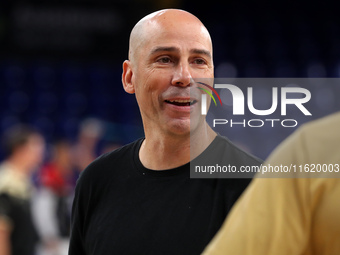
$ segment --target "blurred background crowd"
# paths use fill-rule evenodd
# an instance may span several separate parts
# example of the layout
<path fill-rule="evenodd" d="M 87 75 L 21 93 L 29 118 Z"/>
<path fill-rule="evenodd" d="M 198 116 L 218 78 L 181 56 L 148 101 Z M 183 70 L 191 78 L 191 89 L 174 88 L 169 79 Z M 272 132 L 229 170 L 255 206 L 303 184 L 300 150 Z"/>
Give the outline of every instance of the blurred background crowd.
<path fill-rule="evenodd" d="M 182 8 L 199 17 L 209 30 L 213 39 L 215 71 L 216 77 L 271 77 L 312 78 L 317 77 L 340 78 L 340 19 L 335 1 L 263 1 L 234 1 L 144 0 L 57 0 L 1 0 L 0 5 L 0 128 L 4 146 L 0 154 L 2 164 L 0 170 L 0 189 L 11 189 L 3 180 L 22 180 L 21 176 L 6 176 L 6 168 L 16 168 L 31 184 L 29 189 L 25 183 L 19 187 L 21 193 L 13 195 L 22 199 L 33 198 L 32 208 L 35 228 L 40 239 L 39 255 L 66 254 L 72 196 L 79 173 L 96 157 L 119 146 L 130 142 L 143 135 L 142 124 L 135 98 L 124 92 L 121 83 L 121 64 L 127 57 L 129 33 L 136 22 L 148 13 L 163 8 Z M 235 143 L 244 143 L 249 151 L 264 159 L 278 143 L 295 129 L 257 129 L 248 131 L 240 126 L 225 134 Z M 310 88 L 312 95 L 317 95 L 310 106 L 315 118 L 340 110 L 339 87 L 324 87 L 316 86 Z M 5 197 L 0 213 L 12 215 L 4 205 L 17 202 Z M 0 223 L 0 229 L 10 230 L 14 226 L 9 221 Z M 29 150 L 22 149 L 29 144 Z M 262 139 L 269 135 L 272 139 Z M 32 134 L 36 139 L 30 140 Z"/>

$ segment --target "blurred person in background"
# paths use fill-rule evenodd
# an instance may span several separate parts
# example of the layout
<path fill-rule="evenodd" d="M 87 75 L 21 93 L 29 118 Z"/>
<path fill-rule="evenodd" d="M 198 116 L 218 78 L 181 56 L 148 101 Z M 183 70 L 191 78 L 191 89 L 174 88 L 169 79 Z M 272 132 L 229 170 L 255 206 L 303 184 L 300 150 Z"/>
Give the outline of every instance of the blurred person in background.
<path fill-rule="evenodd" d="M 80 172 L 86 168 L 93 160 L 97 158 L 98 154 L 97 151 L 97 147 L 102 137 L 104 130 L 103 125 L 99 119 L 93 118 L 88 118 L 81 122 L 78 137 L 73 149 L 73 163 L 78 171 Z"/>
<path fill-rule="evenodd" d="M 296 166 L 297 171 L 289 173 L 268 173 L 264 176 L 257 176 L 236 203 L 221 229 L 203 253 L 205 255 L 307 255 L 315 254 L 320 255 L 335 255 L 340 254 L 340 172 L 339 168 L 340 160 L 340 113 L 336 113 L 303 125 L 276 148 L 266 161 L 264 165 L 279 166 Z"/>
<path fill-rule="evenodd" d="M 35 130 L 29 126 L 20 125 L 11 128 L 4 133 L 2 140 L 6 157 L 0 166 L 0 255 L 34 255 L 36 246 L 39 239 L 31 212 L 31 197 L 33 189 L 33 185 L 31 182 L 31 175 L 42 162 L 45 148 L 44 138 Z"/>
<path fill-rule="evenodd" d="M 103 255 L 122 254 L 131 255 L 157 255 L 200 254 L 224 221 L 226 215 L 233 204 L 248 184 L 251 179 L 190 179 L 190 162 L 208 161 L 215 164 L 224 160 L 237 167 L 244 165 L 260 165 L 260 160 L 238 148 L 227 139 L 215 133 L 208 124 L 204 115 L 200 114 L 200 101 L 201 93 L 191 78 L 214 78 L 211 38 L 208 31 L 198 18 L 184 10 L 168 9 L 152 13 L 138 22 L 132 30 L 130 37 L 129 60 L 124 61 L 122 79 L 124 89 L 127 93 L 135 94 L 142 116 L 145 138 L 141 138 L 112 152 L 105 154 L 93 162 L 82 172 L 77 184 L 72 213 L 72 228 L 69 255 L 99 254 Z"/>
<path fill-rule="evenodd" d="M 51 153 L 51 158 L 42 168 L 38 177 L 39 183 L 39 187 L 34 199 L 34 214 L 36 219 L 38 230 L 43 241 L 40 250 L 40 255 L 58 255 L 67 254 L 68 241 L 70 232 L 70 221 L 72 200 L 76 181 L 78 174 L 74 169 L 72 158 L 72 145 L 67 139 L 59 139 L 53 143 Z"/>

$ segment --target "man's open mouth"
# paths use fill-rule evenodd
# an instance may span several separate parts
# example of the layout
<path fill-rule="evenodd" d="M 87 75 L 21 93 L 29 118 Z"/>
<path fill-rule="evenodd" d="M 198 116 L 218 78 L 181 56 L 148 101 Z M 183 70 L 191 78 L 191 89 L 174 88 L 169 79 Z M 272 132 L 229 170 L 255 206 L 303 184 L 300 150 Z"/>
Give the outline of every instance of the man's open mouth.
<path fill-rule="evenodd" d="M 165 100 L 166 103 L 172 104 L 178 106 L 189 106 L 194 104 L 198 101 L 193 99 L 189 99 L 187 100 Z"/>

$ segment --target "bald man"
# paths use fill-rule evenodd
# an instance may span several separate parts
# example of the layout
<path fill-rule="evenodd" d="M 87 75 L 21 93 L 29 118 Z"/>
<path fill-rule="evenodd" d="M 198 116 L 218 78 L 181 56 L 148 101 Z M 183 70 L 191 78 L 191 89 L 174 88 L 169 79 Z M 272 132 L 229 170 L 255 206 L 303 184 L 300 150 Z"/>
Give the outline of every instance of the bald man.
<path fill-rule="evenodd" d="M 235 166 L 246 165 L 259 165 L 260 161 L 236 147 L 227 139 L 216 134 L 207 123 L 204 115 L 200 115 L 200 90 L 188 91 L 195 86 L 191 78 L 214 78 L 213 66 L 212 45 L 209 33 L 200 20 L 188 12 L 180 10 L 169 9 L 159 11 L 146 16 L 136 24 L 130 35 L 129 60 L 124 61 L 122 79 L 123 87 L 127 93 L 135 94 L 142 117 L 145 137 L 102 156 L 89 165 L 82 173 L 77 185 L 72 215 L 72 230 L 69 255 L 110 255 L 115 254 L 124 255 L 156 255 L 200 254 L 220 227 L 231 207 L 251 180 L 245 179 L 190 179 L 190 162 L 200 159 L 208 159 L 215 164 L 222 159 Z"/>

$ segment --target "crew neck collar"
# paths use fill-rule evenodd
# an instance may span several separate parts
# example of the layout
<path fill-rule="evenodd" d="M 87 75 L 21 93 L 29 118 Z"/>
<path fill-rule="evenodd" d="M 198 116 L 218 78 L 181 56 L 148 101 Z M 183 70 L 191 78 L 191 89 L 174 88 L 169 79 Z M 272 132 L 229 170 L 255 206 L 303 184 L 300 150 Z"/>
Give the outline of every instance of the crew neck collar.
<path fill-rule="evenodd" d="M 152 170 L 145 167 L 144 166 L 140 160 L 139 155 L 139 151 L 143 142 L 146 138 L 140 138 L 136 143 L 133 150 L 133 162 L 136 168 L 139 173 L 140 174 L 147 177 L 160 177 L 158 178 L 166 177 L 170 177 L 188 175 L 186 176 L 190 177 L 190 162 L 187 163 L 178 167 L 169 169 L 161 170 Z M 214 146 L 218 139 L 219 135 L 217 135 L 207 148 L 197 157 L 194 160 L 194 161 L 200 158 L 202 154 L 206 152 L 211 150 Z"/>

